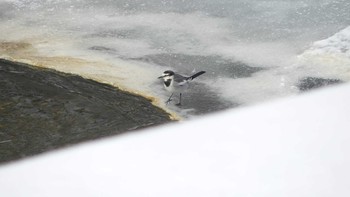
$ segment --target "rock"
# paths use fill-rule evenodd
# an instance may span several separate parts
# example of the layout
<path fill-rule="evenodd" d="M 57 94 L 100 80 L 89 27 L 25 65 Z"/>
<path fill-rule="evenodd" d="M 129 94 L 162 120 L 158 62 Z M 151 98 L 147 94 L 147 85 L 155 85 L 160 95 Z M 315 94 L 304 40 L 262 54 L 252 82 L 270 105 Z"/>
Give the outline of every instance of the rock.
<path fill-rule="evenodd" d="M 16 63 L 0 59 L 0 163 L 13 160 L 84 141 L 118 134 L 139 128 L 170 122 L 170 115 L 161 109 L 151 104 L 150 100 L 143 97 L 125 92 L 109 85 L 103 84 L 74 75 L 62 73 L 49 69 L 36 68 L 26 64 Z"/>

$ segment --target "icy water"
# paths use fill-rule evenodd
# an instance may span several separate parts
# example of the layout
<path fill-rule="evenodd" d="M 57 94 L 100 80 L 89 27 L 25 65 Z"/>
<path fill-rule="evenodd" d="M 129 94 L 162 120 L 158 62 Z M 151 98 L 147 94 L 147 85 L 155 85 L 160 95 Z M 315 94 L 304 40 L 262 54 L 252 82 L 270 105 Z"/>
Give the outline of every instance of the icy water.
<path fill-rule="evenodd" d="M 229 0 L 114 0 L 0 0 L 0 57 L 77 74 L 152 98 L 155 104 L 186 117 L 197 115 L 297 94 L 305 90 L 314 82 L 318 86 L 333 84 L 328 82 L 346 82 L 350 80 L 350 0 Z M 165 105 L 164 102 L 170 94 L 163 89 L 161 82 L 156 78 L 169 69 L 189 75 L 194 71 L 204 70 L 208 72 L 194 81 L 188 93 L 184 95 L 183 106 L 178 107 L 173 104 Z"/>

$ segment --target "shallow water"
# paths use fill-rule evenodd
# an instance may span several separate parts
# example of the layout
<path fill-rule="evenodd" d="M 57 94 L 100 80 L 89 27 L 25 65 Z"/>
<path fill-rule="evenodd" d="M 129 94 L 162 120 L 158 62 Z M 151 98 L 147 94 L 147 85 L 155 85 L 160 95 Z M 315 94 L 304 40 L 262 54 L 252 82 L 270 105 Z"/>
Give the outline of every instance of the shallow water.
<path fill-rule="evenodd" d="M 298 94 L 300 81 L 308 77 L 335 80 L 346 82 L 350 80 L 350 32 L 350 2 L 346 0 L 306 0 L 302 1 L 284 0 L 245 1 L 241 0 L 230 1 L 226 0 L 213 1 L 209 0 L 178 1 L 172 0 L 165 1 L 157 0 L 143 1 L 139 0 L 99 1 L 90 0 L 86 1 L 76 0 L 61 1 L 55 0 L 46 1 L 40 0 L 1 0 L 0 5 L 0 57 L 17 60 L 70 73 L 74 73 L 123 88 L 155 99 L 155 104 L 176 112 L 185 117 L 250 104 L 281 97 Z M 184 104 L 180 109 L 172 104 L 166 106 L 164 102 L 170 94 L 162 88 L 161 82 L 157 78 L 163 71 L 170 69 L 189 75 L 194 70 L 206 70 L 206 74 L 196 79 L 189 92 L 184 97 Z"/>

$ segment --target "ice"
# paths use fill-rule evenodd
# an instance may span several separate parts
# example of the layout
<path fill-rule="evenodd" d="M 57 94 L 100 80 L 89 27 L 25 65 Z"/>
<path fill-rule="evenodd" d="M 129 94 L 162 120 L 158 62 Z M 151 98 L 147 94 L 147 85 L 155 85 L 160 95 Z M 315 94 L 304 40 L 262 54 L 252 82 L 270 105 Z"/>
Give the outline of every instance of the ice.
<path fill-rule="evenodd" d="M 349 26 L 332 36 L 326 39 L 319 41 L 315 42 L 313 45 L 306 53 L 318 55 L 325 55 L 327 54 L 332 55 L 336 55 L 340 56 L 343 55 L 349 58 L 350 58 L 350 26 Z"/>
<path fill-rule="evenodd" d="M 245 105 L 276 98 L 297 94 L 296 84 L 304 77 L 318 77 L 339 79 L 343 81 L 349 81 L 349 29 L 342 30 L 349 25 L 350 4 L 345 1 L 333 1 L 329 0 L 317 1 L 294 1 L 290 0 L 268 1 L 229 1 L 225 0 L 215 1 L 170 1 L 152 0 L 145 2 L 121 0 L 117 1 L 102 0 L 98 1 L 45 1 L 23 0 L 9 1 L 2 1 L 0 28 L 1 42 L 27 43 L 32 46 L 30 50 L 12 52 L 8 50 L 0 56 L 81 75 L 135 92 L 155 98 L 159 101 L 166 100 L 167 94 L 156 79 L 164 70 L 170 69 L 186 74 L 194 69 L 211 71 L 195 80 L 212 94 L 214 92 L 220 101 Z M 239 70 L 227 68 L 239 64 L 258 69 L 255 73 L 243 76 Z M 60 66 L 56 60 L 74 59 L 71 66 L 67 60 Z M 164 62 L 162 57 L 171 57 L 172 62 Z M 205 92 L 202 97 L 215 98 Z M 210 66 L 206 60 L 218 60 L 213 62 Z M 175 109 L 179 114 L 185 109 Z M 226 74 L 228 70 L 238 72 Z M 197 106 L 194 110 L 203 111 Z M 77 67 L 76 62 L 82 63 Z M 202 57 L 203 61 L 197 61 Z M 51 57 L 53 62 L 48 61 Z"/>
<path fill-rule="evenodd" d="M 348 27 L 330 37 L 326 39 L 315 42 L 313 44 L 311 47 L 298 57 L 300 61 L 299 62 L 299 68 L 304 70 L 306 72 L 311 72 L 315 75 L 319 77 L 336 78 L 346 81 L 350 79 L 350 41 L 350 27 Z"/>

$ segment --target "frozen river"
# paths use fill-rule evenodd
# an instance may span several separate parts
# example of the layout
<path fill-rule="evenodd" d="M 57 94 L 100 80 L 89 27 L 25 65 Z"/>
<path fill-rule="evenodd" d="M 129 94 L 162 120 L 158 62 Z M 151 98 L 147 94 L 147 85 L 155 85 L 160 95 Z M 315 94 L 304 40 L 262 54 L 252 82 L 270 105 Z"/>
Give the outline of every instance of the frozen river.
<path fill-rule="evenodd" d="M 350 80 L 350 27 L 350 2 L 345 0 L 302 0 L 279 0 L 251 1 L 237 0 L 233 1 L 223 0 L 214 1 L 208 0 L 177 1 L 173 0 L 164 1 L 158 0 L 141 1 L 79 0 L 60 1 L 56 0 L 45 1 L 39 0 L 0 0 L 0 57 L 77 74 L 152 98 L 155 104 L 186 117 L 230 108 L 297 94 L 303 90 L 317 86 L 325 85 L 335 82 L 345 82 Z M 183 106 L 179 108 L 171 104 L 166 106 L 164 102 L 170 94 L 163 89 L 161 82 L 156 78 L 169 69 L 189 75 L 194 71 L 206 70 L 206 74 L 198 78 L 192 85 L 189 92 L 184 95 Z"/>

